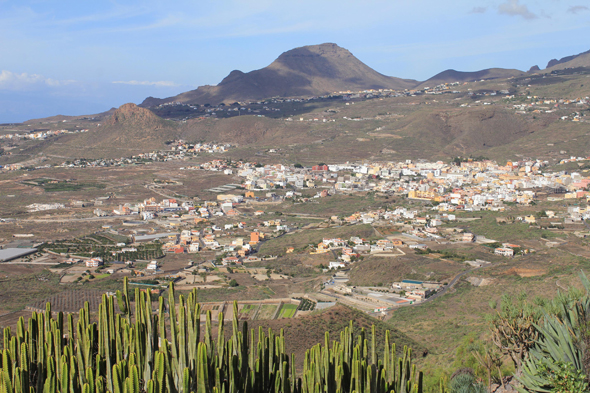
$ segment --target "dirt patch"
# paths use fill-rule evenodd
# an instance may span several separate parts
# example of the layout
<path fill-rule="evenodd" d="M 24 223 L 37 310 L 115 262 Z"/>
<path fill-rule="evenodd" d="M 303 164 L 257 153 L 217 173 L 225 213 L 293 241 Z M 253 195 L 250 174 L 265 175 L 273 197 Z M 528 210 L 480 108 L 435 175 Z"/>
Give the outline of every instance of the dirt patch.
<path fill-rule="evenodd" d="M 477 287 L 481 286 L 485 286 L 490 285 L 494 281 L 493 279 L 476 277 L 469 277 L 465 280 Z"/>
<path fill-rule="evenodd" d="M 401 139 L 402 137 L 398 135 L 393 134 L 377 133 L 368 133 L 368 135 L 379 138 L 390 138 Z"/>
<path fill-rule="evenodd" d="M 513 267 L 503 272 L 502 274 L 507 275 L 517 275 L 521 277 L 531 277 L 540 276 L 546 274 L 546 271 L 541 269 L 535 269 L 515 268 Z"/>

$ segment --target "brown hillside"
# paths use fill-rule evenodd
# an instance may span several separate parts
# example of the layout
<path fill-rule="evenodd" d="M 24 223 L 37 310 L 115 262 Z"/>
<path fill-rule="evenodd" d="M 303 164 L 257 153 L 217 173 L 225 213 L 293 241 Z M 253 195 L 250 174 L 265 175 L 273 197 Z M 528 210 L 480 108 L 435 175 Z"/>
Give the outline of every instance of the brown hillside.
<path fill-rule="evenodd" d="M 231 72 L 218 86 L 203 86 L 195 90 L 183 93 L 177 96 L 163 99 L 149 97 L 140 105 L 148 107 L 170 102 L 177 102 L 199 104 L 213 104 L 262 99 L 278 96 L 284 97 L 320 95 L 337 91 L 387 88 L 398 89 L 410 88 L 416 85 L 416 81 L 385 76 L 375 71 L 356 58 L 351 52 L 332 43 L 301 47 L 283 53 L 271 64 L 265 68 L 245 73 L 237 70 Z"/>
<path fill-rule="evenodd" d="M 536 125 L 527 124 L 522 118 L 502 108 L 490 106 L 491 107 L 459 108 L 443 108 L 434 110 L 426 108 L 414 112 L 394 124 L 391 130 L 392 134 L 402 136 L 400 140 L 395 140 L 388 144 L 388 148 L 401 151 L 421 153 L 420 157 L 425 158 L 429 155 L 438 157 L 464 155 L 513 142 L 528 135 L 535 130 Z"/>
<path fill-rule="evenodd" d="M 483 79 L 487 80 L 492 79 L 504 79 L 525 74 L 522 71 L 514 69 L 492 68 L 473 72 L 463 72 L 450 69 L 442 72 L 421 83 L 418 87 L 432 87 L 443 83 L 464 82 L 478 81 Z"/>
<path fill-rule="evenodd" d="M 378 347 L 378 355 L 382 357 L 382 349 L 386 330 L 390 330 L 391 342 L 396 344 L 398 351 L 403 350 L 404 345 L 411 347 L 415 355 L 420 357 L 427 354 L 428 350 L 398 330 L 360 311 L 341 305 L 337 305 L 322 312 L 315 313 L 301 318 L 274 320 L 248 321 L 248 328 L 254 328 L 256 333 L 260 325 L 264 329 L 272 328 L 273 332 L 278 333 L 283 327 L 285 336 L 286 349 L 287 353 L 294 353 L 296 365 L 300 370 L 306 350 L 319 343 L 323 345 L 325 338 L 325 332 L 329 332 L 330 340 L 339 339 L 339 334 L 353 321 L 354 325 L 355 337 L 364 327 L 370 344 L 371 326 L 375 324 Z"/>
<path fill-rule="evenodd" d="M 118 108 L 112 115 L 109 120 L 108 124 L 112 126 L 122 125 L 123 126 L 137 126 L 163 128 L 164 124 L 163 120 L 149 110 L 139 107 L 132 103 L 127 103 Z"/>
<path fill-rule="evenodd" d="M 115 111 L 110 118 L 99 127 L 92 128 L 89 132 L 77 134 L 71 134 L 60 137 L 59 142 L 47 146 L 43 151 L 49 155 L 68 155 L 69 157 L 104 158 L 124 157 L 157 149 L 163 148 L 166 141 L 176 139 L 179 134 L 178 128 L 174 122 L 163 120 L 148 110 L 130 103 L 122 106 Z"/>
<path fill-rule="evenodd" d="M 546 68 L 552 70 L 562 69 L 567 68 L 590 67 L 590 50 L 585 52 L 575 55 L 568 56 L 560 59 L 553 59 L 549 61 Z"/>
<path fill-rule="evenodd" d="M 242 116 L 219 120 L 214 119 L 204 120 L 189 120 L 186 124 L 182 126 L 182 138 L 189 140 L 205 140 L 224 141 L 242 145 L 259 144 L 266 146 L 275 145 L 279 146 L 288 143 L 302 142 L 306 140 L 307 130 L 309 126 L 305 124 L 288 124 L 284 121 L 268 118 L 261 118 L 253 116 Z"/>
<path fill-rule="evenodd" d="M 407 255 L 394 258 L 388 257 L 371 256 L 361 261 L 355 262 L 349 273 L 350 280 L 349 283 L 356 286 L 372 286 L 381 283 L 385 289 L 394 282 L 407 278 L 422 280 L 439 281 L 449 281 L 465 267 L 457 262 L 425 257 L 416 255 Z"/>

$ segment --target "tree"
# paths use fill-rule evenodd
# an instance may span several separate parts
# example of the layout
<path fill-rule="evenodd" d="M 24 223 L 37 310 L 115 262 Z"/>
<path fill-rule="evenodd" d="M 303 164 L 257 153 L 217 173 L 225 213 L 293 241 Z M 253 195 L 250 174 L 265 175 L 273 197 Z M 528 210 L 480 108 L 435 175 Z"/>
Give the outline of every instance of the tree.
<path fill-rule="evenodd" d="M 203 283 L 206 283 L 207 281 L 207 274 L 208 276 L 207 272 L 203 272 L 199 273 L 199 274 L 202 279 Z"/>
<path fill-rule="evenodd" d="M 503 295 L 500 304 L 499 310 L 494 314 L 488 316 L 489 327 L 492 334 L 492 342 L 505 354 L 509 355 L 513 362 L 518 374 L 520 371 L 522 363 L 526 358 L 529 350 L 536 342 L 539 336 L 538 330 L 535 324 L 538 322 L 542 314 L 542 310 L 540 306 L 527 301 L 527 296 L 524 292 L 515 298 L 509 295 Z"/>
<path fill-rule="evenodd" d="M 475 346 L 471 348 L 472 354 L 479 364 L 481 366 L 486 369 L 487 376 L 488 388 L 491 388 L 492 375 L 494 371 L 498 371 L 498 376 L 503 387 L 503 384 L 501 367 L 503 363 L 501 353 L 499 353 L 497 348 L 491 347 L 487 345 L 483 344 L 484 345 Z"/>
<path fill-rule="evenodd" d="M 230 280 L 229 285 L 231 287 L 237 287 L 239 285 L 235 279 L 231 279 L 233 280 Z"/>

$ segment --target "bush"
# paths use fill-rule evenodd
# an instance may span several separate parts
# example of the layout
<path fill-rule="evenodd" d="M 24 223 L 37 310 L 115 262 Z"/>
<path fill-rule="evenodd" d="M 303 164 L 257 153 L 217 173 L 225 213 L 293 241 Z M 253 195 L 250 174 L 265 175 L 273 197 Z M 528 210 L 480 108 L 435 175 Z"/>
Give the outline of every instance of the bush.
<path fill-rule="evenodd" d="M 586 381 L 586 377 L 581 370 L 576 369 L 571 362 L 566 363 L 564 362 L 557 362 L 550 367 L 545 365 L 541 367 L 542 374 L 550 383 L 553 388 L 552 392 L 568 393 L 583 392 L 588 392 L 588 384 Z"/>
<path fill-rule="evenodd" d="M 229 282 L 229 286 L 231 287 L 235 287 L 239 286 L 239 285 L 235 279 L 233 279 Z"/>
<path fill-rule="evenodd" d="M 453 377 L 449 385 L 450 393 L 485 393 L 487 390 L 485 386 L 481 382 L 477 381 L 475 377 L 472 372 L 462 372 Z"/>

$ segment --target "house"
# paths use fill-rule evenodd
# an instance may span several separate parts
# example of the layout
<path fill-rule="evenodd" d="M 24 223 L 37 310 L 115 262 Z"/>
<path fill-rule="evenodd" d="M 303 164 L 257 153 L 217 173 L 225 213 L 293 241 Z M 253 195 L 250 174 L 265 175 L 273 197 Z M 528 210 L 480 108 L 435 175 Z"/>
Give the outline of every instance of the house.
<path fill-rule="evenodd" d="M 438 219 L 432 219 L 430 222 L 430 226 L 432 226 L 433 227 L 442 225 L 442 220 Z"/>
<path fill-rule="evenodd" d="M 212 239 L 208 239 L 204 238 L 203 241 L 204 246 L 213 250 L 214 250 L 218 249 L 220 246 L 218 242 L 216 240 Z"/>
<path fill-rule="evenodd" d="M 494 252 L 496 255 L 500 255 L 508 257 L 510 257 L 514 255 L 514 250 L 511 248 L 509 248 L 499 247 L 495 249 Z"/>
<path fill-rule="evenodd" d="M 314 165 L 316 166 L 312 166 L 312 171 L 328 171 L 329 169 L 327 165 Z"/>
<path fill-rule="evenodd" d="M 422 300 L 432 295 L 435 291 L 432 289 L 415 289 L 410 292 L 410 293 L 406 295 L 406 297 L 419 300 Z"/>
<path fill-rule="evenodd" d="M 157 261 L 153 260 L 147 265 L 146 270 L 154 271 L 158 270 L 158 265 Z"/>
<path fill-rule="evenodd" d="M 246 256 L 249 252 L 249 250 L 244 248 L 240 249 L 237 252 L 238 255 L 243 258 L 243 257 L 247 257 Z"/>
<path fill-rule="evenodd" d="M 85 261 L 86 267 L 98 267 L 104 264 L 102 258 L 97 257 L 95 258 L 91 258 Z"/>
<path fill-rule="evenodd" d="M 236 257 L 227 257 L 222 259 L 222 263 L 225 267 L 225 265 L 236 264 L 240 264 L 240 260 Z"/>
<path fill-rule="evenodd" d="M 411 290 L 423 288 L 423 282 L 421 281 L 411 280 L 405 279 L 400 282 L 395 283 L 395 281 L 392 285 L 392 288 L 395 289 Z"/>
<path fill-rule="evenodd" d="M 474 234 L 468 232 L 464 232 L 462 235 L 462 242 L 469 242 L 469 243 L 473 242 L 475 238 Z"/>
<path fill-rule="evenodd" d="M 524 222 L 530 224 L 534 224 L 536 223 L 536 219 L 534 215 L 531 214 L 530 216 L 525 216 L 523 219 Z"/>
<path fill-rule="evenodd" d="M 331 269 L 345 268 L 346 267 L 346 263 L 342 262 L 329 262 L 329 264 L 328 268 Z"/>
<path fill-rule="evenodd" d="M 412 244 L 408 246 L 410 247 L 408 248 L 412 249 L 416 249 L 425 250 L 427 248 L 426 244 Z"/>

